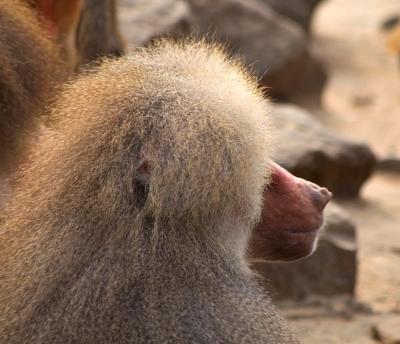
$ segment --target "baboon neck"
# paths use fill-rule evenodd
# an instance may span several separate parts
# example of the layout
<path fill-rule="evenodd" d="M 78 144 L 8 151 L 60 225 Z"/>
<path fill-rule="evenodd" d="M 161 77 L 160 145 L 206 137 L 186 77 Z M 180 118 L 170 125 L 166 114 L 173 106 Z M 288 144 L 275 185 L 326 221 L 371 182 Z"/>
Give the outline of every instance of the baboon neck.
<path fill-rule="evenodd" d="M 245 235 L 245 229 L 231 227 L 227 228 L 208 226 L 196 226 L 184 224 L 178 225 L 177 224 L 171 225 L 165 222 L 161 224 L 152 224 L 150 229 L 143 226 L 139 241 L 141 248 L 146 247 L 145 257 L 140 257 L 145 260 L 151 259 L 160 260 L 160 266 L 170 263 L 173 264 L 178 263 L 183 266 L 188 264 L 195 268 L 193 261 L 198 263 L 200 270 L 208 265 L 212 267 L 218 267 L 218 269 L 235 270 L 239 271 L 247 269 L 244 259 L 244 251 L 246 246 Z M 238 233 L 236 238 L 233 233 Z M 228 231 L 232 232 L 227 235 Z"/>

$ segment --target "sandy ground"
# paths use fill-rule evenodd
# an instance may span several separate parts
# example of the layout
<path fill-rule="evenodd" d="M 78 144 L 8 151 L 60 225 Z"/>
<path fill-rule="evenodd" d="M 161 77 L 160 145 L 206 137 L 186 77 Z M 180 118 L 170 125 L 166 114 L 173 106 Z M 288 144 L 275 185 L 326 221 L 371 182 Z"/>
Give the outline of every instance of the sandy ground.
<path fill-rule="evenodd" d="M 331 115 L 324 120 L 330 125 L 348 137 L 368 142 L 376 153 L 382 156 L 393 154 L 400 155 L 400 67 L 397 56 L 390 54 L 387 49 L 385 36 L 380 30 L 380 25 L 384 19 L 393 14 L 400 13 L 400 0 L 327 0 L 317 11 L 314 23 L 315 44 L 327 66 L 330 74 L 330 80 L 323 98 L 324 107 Z M 362 200 L 343 204 L 352 215 L 359 227 L 360 261 L 359 285 L 357 291 L 359 298 L 372 303 L 379 310 L 397 308 L 400 312 L 400 177 L 392 176 L 376 175 L 366 185 L 362 193 Z"/>
<path fill-rule="evenodd" d="M 377 175 L 367 184 L 363 193 L 363 199 L 357 202 L 343 203 L 344 207 L 352 214 L 358 228 L 359 256 L 359 271 L 357 291 L 357 296 L 359 300 L 370 304 L 373 309 L 379 311 L 395 311 L 400 312 L 400 177 L 394 176 Z"/>
<path fill-rule="evenodd" d="M 389 53 L 386 38 L 380 29 L 381 22 L 391 15 L 400 13 L 400 0 L 327 0 L 319 8 L 316 14 L 314 22 L 314 39 L 315 45 L 327 67 L 330 74 L 329 83 L 323 97 L 324 108 L 331 114 L 327 119 L 333 127 L 353 138 L 369 142 L 375 151 L 381 155 L 400 153 L 400 70 L 398 57 L 394 54 Z"/>
<path fill-rule="evenodd" d="M 315 48 L 325 62 L 330 74 L 330 79 L 323 97 L 323 121 L 347 137 L 368 142 L 379 156 L 395 155 L 400 156 L 400 68 L 398 57 L 389 53 L 384 35 L 380 30 L 380 24 L 387 17 L 400 12 L 400 0 L 328 0 L 318 8 L 313 27 Z M 342 206 L 351 214 L 358 227 L 359 258 L 359 270 L 356 300 L 366 305 L 371 309 L 373 313 L 353 312 L 344 315 L 328 311 L 323 307 L 305 311 L 301 317 L 291 316 L 292 309 L 284 311 L 305 343 L 377 343 L 371 339 L 371 329 L 374 323 L 387 315 L 400 314 L 400 175 L 375 174 L 363 188 L 361 200 L 342 202 Z M 398 322 L 398 331 L 400 339 L 400 316 Z"/>
<path fill-rule="evenodd" d="M 350 307 L 341 299 L 326 301 L 328 305 L 303 307 L 298 304 L 283 308 L 284 314 L 296 329 L 299 336 L 305 344 L 340 344 L 344 343 L 355 344 L 371 344 L 377 342 L 372 340 L 371 333 L 373 327 L 385 317 L 394 318 L 398 324 L 396 337 L 400 338 L 400 176 L 376 175 L 365 186 L 361 200 L 344 202 L 340 203 L 352 216 L 357 225 L 359 251 L 358 255 L 359 271 L 355 302 L 361 304 L 361 309 Z"/>

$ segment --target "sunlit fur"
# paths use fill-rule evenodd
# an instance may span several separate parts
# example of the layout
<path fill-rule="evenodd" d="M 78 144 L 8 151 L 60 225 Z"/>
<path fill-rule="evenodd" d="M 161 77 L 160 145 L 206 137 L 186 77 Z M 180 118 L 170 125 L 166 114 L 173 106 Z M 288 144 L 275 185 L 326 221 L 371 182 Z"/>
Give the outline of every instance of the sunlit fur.
<path fill-rule="evenodd" d="M 87 73 L 65 87 L 53 110 L 58 119 L 56 127 L 42 139 L 30 166 L 26 167 L 19 180 L 19 188 L 9 204 L 0 239 L 0 266 L 2 278 L 0 293 L 0 342 L 11 343 L 273 343 L 296 343 L 247 267 L 244 256 L 250 230 L 259 216 L 262 193 L 269 154 L 269 132 L 265 101 L 259 93 L 255 82 L 238 63 L 230 60 L 220 48 L 200 42 L 176 44 L 160 41 L 149 48 L 142 49 L 117 61 L 107 61 L 94 71 Z"/>

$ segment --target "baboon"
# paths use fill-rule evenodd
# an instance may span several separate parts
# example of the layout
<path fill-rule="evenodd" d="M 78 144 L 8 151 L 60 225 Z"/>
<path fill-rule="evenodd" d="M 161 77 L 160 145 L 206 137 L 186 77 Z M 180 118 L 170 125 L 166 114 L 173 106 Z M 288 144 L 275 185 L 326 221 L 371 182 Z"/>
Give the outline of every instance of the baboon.
<path fill-rule="evenodd" d="M 81 13 L 84 0 L 28 0 L 31 4 L 37 8 L 38 12 L 44 20 L 50 33 L 56 38 L 60 45 L 65 59 L 69 64 L 71 68 L 76 66 L 78 59 L 76 48 L 76 34 L 79 20 Z"/>
<path fill-rule="evenodd" d="M 386 35 L 387 44 L 388 50 L 392 53 L 397 54 L 399 58 L 398 57 L 399 64 L 400 62 L 400 15 L 395 15 L 388 18 L 382 23 L 381 28 Z"/>
<path fill-rule="evenodd" d="M 298 343 L 263 291 L 247 264 L 245 257 L 251 230 L 260 218 L 264 184 L 281 182 L 283 172 L 270 161 L 271 135 L 267 112 L 268 105 L 253 79 L 238 62 L 227 57 L 218 46 L 201 42 L 172 43 L 162 40 L 127 57 L 105 62 L 66 85 L 52 109 L 51 115 L 58 117 L 54 128 L 42 135 L 34 156 L 21 172 L 15 193 L 7 205 L 0 241 L 0 303 L 2 307 L 0 318 L 0 341 L 6 343 L 265 343 Z M 310 190 L 296 181 L 296 185 L 320 201 L 320 209 L 327 200 L 328 190 Z M 284 198 L 278 198 L 275 207 L 290 206 Z M 285 190 L 291 178 L 287 175 Z"/>
<path fill-rule="evenodd" d="M 21 153 L 25 144 L 25 140 L 30 132 L 32 132 L 37 124 L 38 115 L 51 95 L 56 84 L 65 77 L 64 69 L 59 50 L 54 43 L 48 36 L 45 29 L 41 26 L 35 14 L 23 1 L 13 0 L 0 0 L 0 170 L 7 175 L 12 171 L 21 159 Z"/>
<path fill-rule="evenodd" d="M 64 61 L 68 63 L 70 71 L 74 70 L 78 60 L 76 48 L 76 35 L 78 23 L 81 12 L 83 0 L 25 0 L 31 7 L 35 9 L 37 13 L 48 33 L 59 44 Z"/>
<path fill-rule="evenodd" d="M 82 12 L 80 18 L 77 33 L 77 47 L 79 54 L 79 62 L 81 65 L 89 62 L 95 61 L 101 57 L 106 56 L 121 56 L 125 50 L 125 44 L 119 31 L 117 19 L 117 7 L 116 0 L 85 0 Z"/>
<path fill-rule="evenodd" d="M 117 14 L 117 5 L 115 0 L 28 0 L 32 6 L 36 8 L 44 20 L 50 32 L 56 37 L 63 49 L 64 55 L 70 66 L 74 68 L 105 56 L 121 56 L 124 52 L 124 42 L 118 29 Z"/>
<path fill-rule="evenodd" d="M 82 0 L 63 0 L 59 1 L 51 0 L 0 0 L 0 64 L 0 179 L 0 201 L 4 198 L 2 194 L 8 192 L 4 179 L 8 178 L 23 159 L 29 145 L 26 140 L 35 129 L 39 122 L 38 118 L 47 100 L 51 99 L 54 87 L 66 78 L 68 74 L 67 65 L 63 63 L 62 54 L 72 70 L 80 59 L 76 55 L 76 45 L 77 25 L 82 12 Z M 93 28 L 90 32 L 91 25 L 87 25 L 88 30 L 87 34 L 81 33 L 82 37 L 86 37 L 88 42 L 98 42 L 100 38 L 96 36 L 95 29 L 100 29 L 102 25 L 108 28 L 110 37 L 116 37 L 115 4 L 110 4 L 106 7 L 107 0 L 100 0 L 88 10 L 93 12 L 84 15 L 86 21 L 92 23 Z M 37 9 L 36 13 L 29 8 L 28 4 Z M 60 43 L 61 49 L 57 46 L 55 39 Z"/>
<path fill-rule="evenodd" d="M 391 51 L 395 53 L 400 54 L 400 24 L 399 24 L 391 30 L 391 31 L 388 35 L 388 47 Z"/>

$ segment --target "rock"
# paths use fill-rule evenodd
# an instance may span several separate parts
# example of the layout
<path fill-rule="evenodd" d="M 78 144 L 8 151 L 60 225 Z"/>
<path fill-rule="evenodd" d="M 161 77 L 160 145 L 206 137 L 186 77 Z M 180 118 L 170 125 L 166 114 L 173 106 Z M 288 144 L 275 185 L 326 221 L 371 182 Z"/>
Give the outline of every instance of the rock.
<path fill-rule="evenodd" d="M 274 10 L 280 14 L 289 18 L 293 20 L 299 24 L 306 32 L 310 31 L 312 17 L 316 7 L 322 0 L 261 0 L 270 6 Z"/>
<path fill-rule="evenodd" d="M 119 15 L 121 30 L 125 39 L 129 44 L 138 45 L 147 43 L 157 37 L 168 35 L 176 36 L 188 34 L 189 30 L 189 25 L 191 13 L 188 4 L 183 0 L 120 0 L 119 5 Z"/>
<path fill-rule="evenodd" d="M 400 25 L 400 16 L 397 14 L 393 15 L 391 15 L 385 18 L 383 22 L 381 24 L 381 30 L 384 31 L 388 31 L 394 28 L 398 25 Z"/>
<path fill-rule="evenodd" d="M 226 44 L 234 54 L 239 54 L 243 59 L 246 65 L 249 65 L 259 78 L 262 85 L 267 86 L 271 95 L 278 99 L 284 99 L 299 102 L 303 99 L 313 99 L 318 102 L 327 78 L 325 70 L 321 63 L 310 51 L 304 31 L 297 23 L 278 14 L 260 1 L 256 0 L 186 0 L 190 3 L 193 15 L 192 32 L 198 36 L 211 35 L 215 39 Z"/>
<path fill-rule="evenodd" d="M 378 320 L 376 324 L 371 327 L 371 334 L 373 339 L 380 343 L 387 344 L 400 344 L 400 315 L 396 314 L 389 314 Z"/>
<path fill-rule="evenodd" d="M 267 86 L 270 95 L 277 99 L 284 99 L 300 103 L 304 101 L 318 103 L 327 78 L 325 70 L 320 61 L 310 50 L 304 30 L 295 22 L 278 14 L 259 0 L 122 0 L 119 4 L 119 15 L 123 34 L 130 45 L 143 45 L 157 37 L 163 36 L 180 37 L 191 35 L 201 37 L 210 37 L 214 40 L 225 43 L 235 55 L 241 55 L 246 65 L 251 66 L 263 86 Z"/>
<path fill-rule="evenodd" d="M 336 295 L 353 295 L 356 283 L 357 271 L 357 254 L 356 231 L 355 226 L 346 213 L 338 206 L 330 203 L 325 211 L 325 222 L 320 239 L 319 245 L 315 253 L 309 257 L 296 262 L 288 263 L 256 262 L 252 264 L 253 268 L 265 279 L 265 285 L 275 299 L 284 299 L 301 300 L 313 295 L 329 296 Z"/>
<path fill-rule="evenodd" d="M 387 172 L 396 173 L 400 173 L 400 156 L 387 156 L 387 157 L 380 159 L 378 162 L 377 168 L 382 171 Z"/>
<path fill-rule="evenodd" d="M 306 111 L 293 105 L 275 105 L 272 111 L 272 116 L 277 132 L 275 160 L 295 175 L 329 188 L 335 197 L 349 198 L 358 196 L 361 187 L 373 172 L 376 161 L 375 156 L 367 145 L 342 138 L 322 125 Z"/>

